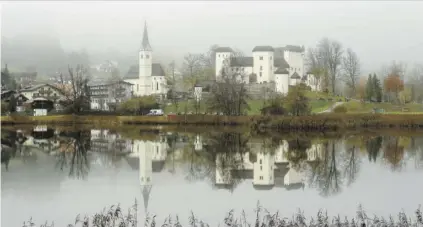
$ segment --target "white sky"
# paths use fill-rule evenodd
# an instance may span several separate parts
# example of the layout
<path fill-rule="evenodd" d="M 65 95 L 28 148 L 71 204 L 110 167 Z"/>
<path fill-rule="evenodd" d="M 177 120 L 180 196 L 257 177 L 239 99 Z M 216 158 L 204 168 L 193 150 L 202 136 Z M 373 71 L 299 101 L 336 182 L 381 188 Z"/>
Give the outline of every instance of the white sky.
<path fill-rule="evenodd" d="M 352 47 L 361 59 L 364 70 L 378 70 L 381 64 L 394 60 L 412 63 L 423 60 L 423 1 L 362 1 L 332 1 L 322 2 L 300 1 L 233 1 L 221 2 L 175 1 L 171 2 L 161 1 L 150 2 L 144 1 L 115 2 L 95 1 L 70 1 L 50 2 L 4 2 L 2 8 L 2 36 L 10 37 L 23 32 L 40 32 L 57 35 L 60 39 L 63 47 L 68 50 L 85 48 L 89 51 L 99 51 L 112 48 L 131 55 L 139 49 L 145 19 L 148 24 L 150 40 L 155 52 L 167 58 L 178 60 L 187 52 L 204 52 L 212 44 L 227 45 L 251 53 L 252 48 L 257 45 L 283 46 L 287 44 L 312 46 L 324 36 L 338 40 L 346 47 Z"/>

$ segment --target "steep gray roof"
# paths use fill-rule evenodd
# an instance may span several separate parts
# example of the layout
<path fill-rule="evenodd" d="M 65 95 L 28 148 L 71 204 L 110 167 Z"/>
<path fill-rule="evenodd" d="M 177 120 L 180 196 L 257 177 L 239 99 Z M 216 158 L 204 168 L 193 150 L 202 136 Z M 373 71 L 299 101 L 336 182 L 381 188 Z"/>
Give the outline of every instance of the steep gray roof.
<path fill-rule="evenodd" d="M 253 48 L 252 52 L 274 52 L 274 48 L 270 46 L 257 46 Z"/>
<path fill-rule="evenodd" d="M 143 37 L 141 49 L 147 51 L 152 51 L 151 45 L 150 45 L 148 37 L 147 25 L 145 21 L 145 23 L 143 35 Z"/>
<path fill-rule="evenodd" d="M 216 53 L 221 52 L 233 52 L 233 50 L 229 47 L 219 47 L 215 49 L 215 51 Z"/>
<path fill-rule="evenodd" d="M 287 51 L 294 52 L 304 52 L 304 47 L 302 46 L 291 45 L 287 45 L 283 48 Z"/>
<path fill-rule="evenodd" d="M 299 74 L 296 72 L 294 72 L 291 77 L 291 79 L 301 79 L 301 75 L 300 77 Z"/>
<path fill-rule="evenodd" d="M 289 65 L 283 57 L 275 57 L 274 60 L 274 66 L 280 68 L 285 68 L 285 69 L 290 67 Z"/>
<path fill-rule="evenodd" d="M 235 58 L 231 58 L 230 66 L 233 67 L 252 67 L 253 65 L 253 57 L 233 57 Z"/>
<path fill-rule="evenodd" d="M 139 76 L 139 67 L 138 65 L 134 65 L 132 66 L 131 66 L 128 72 L 124 77 L 123 79 L 137 79 Z M 152 66 L 152 76 L 165 76 L 165 73 L 160 63 L 153 63 Z"/>
<path fill-rule="evenodd" d="M 116 81 L 110 82 L 112 81 L 97 80 L 95 81 L 90 81 L 88 84 L 88 86 L 96 86 L 107 85 L 111 85 L 119 83 L 131 85 L 133 85 L 133 84 L 122 80 Z"/>
<path fill-rule="evenodd" d="M 259 190 L 269 190 L 273 189 L 274 185 L 258 185 L 254 184 L 253 187 L 254 189 Z"/>
<path fill-rule="evenodd" d="M 274 73 L 277 74 L 289 74 L 288 70 L 284 68 L 279 67 Z"/>

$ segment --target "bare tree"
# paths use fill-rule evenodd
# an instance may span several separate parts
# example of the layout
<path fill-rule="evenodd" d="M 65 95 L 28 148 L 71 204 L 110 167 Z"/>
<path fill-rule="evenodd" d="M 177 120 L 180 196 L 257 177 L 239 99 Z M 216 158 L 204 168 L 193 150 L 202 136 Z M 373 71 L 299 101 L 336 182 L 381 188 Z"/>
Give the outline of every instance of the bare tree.
<path fill-rule="evenodd" d="M 179 104 L 176 89 L 175 70 L 175 62 L 173 61 L 169 64 L 168 69 L 169 67 L 169 73 L 166 78 L 167 85 L 168 91 L 167 98 L 171 101 L 175 108 L 175 112 L 178 112 L 178 106 Z"/>
<path fill-rule="evenodd" d="M 64 91 L 65 96 L 66 100 L 63 102 L 66 106 L 70 107 L 70 111 L 73 113 L 79 113 L 89 109 L 90 107 L 90 94 L 88 86 L 88 70 L 81 65 L 77 65 L 75 69 L 69 66 L 68 65 L 68 70 L 71 82 L 69 91 Z"/>
<path fill-rule="evenodd" d="M 190 90 L 193 87 L 196 82 L 197 77 L 198 75 L 197 74 L 201 68 L 201 55 L 188 53 L 184 58 L 184 62 L 183 64 L 184 70 L 189 77 L 188 85 Z"/>
<path fill-rule="evenodd" d="M 219 46 L 215 44 L 215 45 L 210 46 L 209 50 L 205 53 L 200 55 L 200 58 L 202 66 L 205 67 L 214 69 L 215 65 L 216 52 L 215 52 L 216 50 Z"/>
<path fill-rule="evenodd" d="M 356 94 L 356 88 L 358 81 L 360 73 L 360 63 L 358 57 L 354 51 L 352 49 L 348 48 L 345 55 L 342 59 L 343 79 L 347 86 L 351 89 L 353 96 Z"/>
<path fill-rule="evenodd" d="M 341 43 L 337 41 L 328 39 L 329 38 L 323 38 L 318 45 L 318 55 L 319 59 L 321 59 L 326 71 L 328 72 L 329 77 L 329 81 L 332 89 L 331 89 L 333 93 L 336 93 L 336 84 L 338 76 L 339 67 L 341 64 L 343 51 Z"/>
<path fill-rule="evenodd" d="M 211 90 L 211 96 L 209 100 L 209 108 L 215 111 L 222 112 L 226 115 L 241 115 L 245 113 L 249 108 L 247 101 L 249 97 L 248 91 L 246 85 L 244 81 L 248 79 L 248 75 L 241 71 L 235 71 L 230 68 L 229 65 L 224 65 L 221 71 L 220 80 L 216 82 L 214 87 Z M 241 51 L 233 54 L 236 55 L 242 55 Z M 231 59 L 236 61 L 236 56 Z"/>
<path fill-rule="evenodd" d="M 318 90 L 319 86 L 323 85 L 322 84 L 322 80 L 327 81 L 327 71 L 324 71 L 325 67 L 322 60 L 319 56 L 319 54 L 318 49 L 314 48 L 308 48 L 307 52 L 306 63 L 307 70 L 314 76 L 314 81 L 315 89 Z M 328 83 L 325 83 L 325 84 L 327 88 Z"/>

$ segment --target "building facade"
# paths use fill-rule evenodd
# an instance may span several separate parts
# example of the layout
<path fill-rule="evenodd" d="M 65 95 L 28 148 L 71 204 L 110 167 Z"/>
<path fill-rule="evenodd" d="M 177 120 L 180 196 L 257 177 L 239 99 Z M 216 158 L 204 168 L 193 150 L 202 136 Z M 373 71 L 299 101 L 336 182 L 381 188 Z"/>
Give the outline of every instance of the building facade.
<path fill-rule="evenodd" d="M 117 82 L 105 83 L 98 83 L 89 85 L 90 91 L 90 108 L 93 110 L 99 110 L 108 111 L 112 109 L 122 102 L 126 101 L 132 97 L 133 89 L 133 84 L 123 81 L 115 81 Z"/>
<path fill-rule="evenodd" d="M 294 86 L 300 83 L 306 83 L 306 85 L 311 86 L 312 76 L 304 71 L 304 47 L 288 45 L 284 47 L 274 48 L 270 46 L 257 46 L 252 49 L 252 57 L 239 56 L 229 47 L 220 47 L 215 50 L 216 54 L 215 73 L 216 71 L 216 80 L 220 80 L 223 74 L 236 74 L 243 83 L 250 84 L 262 84 L 273 83 L 275 84 L 273 90 L 282 94 L 287 94 L 290 86 Z"/>
<path fill-rule="evenodd" d="M 165 76 L 165 72 L 161 64 L 157 63 L 153 63 L 153 51 L 149 42 L 148 35 L 147 26 L 145 23 L 143 38 L 141 47 L 139 51 L 138 58 L 138 65 L 131 66 L 128 72 L 124 78 L 125 81 L 134 85 L 133 90 L 133 94 L 136 96 L 146 96 L 151 95 L 166 96 L 167 92 L 167 82 Z"/>

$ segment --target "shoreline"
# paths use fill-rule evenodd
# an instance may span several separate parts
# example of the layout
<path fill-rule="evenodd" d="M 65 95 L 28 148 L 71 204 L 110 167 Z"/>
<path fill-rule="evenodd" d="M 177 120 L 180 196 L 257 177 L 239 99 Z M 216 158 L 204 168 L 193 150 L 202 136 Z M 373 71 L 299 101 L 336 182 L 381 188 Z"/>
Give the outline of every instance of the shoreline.
<path fill-rule="evenodd" d="M 30 124 L 67 125 L 65 126 L 80 125 L 93 125 L 105 127 L 109 126 L 113 127 L 127 125 L 154 125 L 165 126 L 169 125 L 180 126 L 192 126 L 197 127 L 208 126 L 238 126 L 249 127 L 258 131 L 269 130 L 283 131 L 288 130 L 311 131 L 318 131 L 322 130 L 327 131 L 369 129 L 423 129 L 423 114 L 419 115 L 395 114 L 343 114 L 332 113 L 328 114 L 324 114 L 305 116 L 264 116 L 260 115 L 248 116 L 230 116 L 208 115 L 187 115 L 165 116 L 116 116 L 76 115 L 28 116 L 1 116 L 1 125 L 6 126 Z"/>

